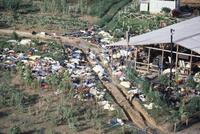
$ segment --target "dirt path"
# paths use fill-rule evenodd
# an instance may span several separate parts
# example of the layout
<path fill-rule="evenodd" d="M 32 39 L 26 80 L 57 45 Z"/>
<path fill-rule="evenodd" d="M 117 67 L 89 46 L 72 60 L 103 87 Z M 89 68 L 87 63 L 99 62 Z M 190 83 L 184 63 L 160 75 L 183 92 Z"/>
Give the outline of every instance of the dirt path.
<path fill-rule="evenodd" d="M 179 132 L 176 133 L 179 134 L 200 134 L 200 123 L 196 123 L 198 124 L 195 124 L 186 129 L 183 130 Z"/>
<path fill-rule="evenodd" d="M 145 129 L 149 128 L 149 130 L 157 130 L 160 132 L 165 133 L 169 133 L 169 132 L 164 130 L 159 126 L 155 123 L 155 122 L 142 107 L 137 101 L 129 102 L 126 97 L 127 93 L 125 89 L 119 85 L 119 82 L 113 78 L 112 77 L 111 73 L 109 73 L 110 77 L 112 80 L 110 83 L 102 81 L 106 88 L 107 88 L 114 98 L 116 102 L 125 112 L 128 116 L 133 122 L 134 124 L 140 128 Z M 40 36 L 32 35 L 31 33 L 19 31 L 15 31 L 18 35 L 23 37 L 39 39 L 48 40 L 54 40 L 60 43 L 65 44 L 71 45 L 75 47 L 77 47 L 81 49 L 86 53 L 89 48 L 94 51 L 100 56 L 101 49 L 96 46 L 96 45 L 89 43 L 86 41 L 76 38 L 65 37 L 59 36 L 55 37 L 47 36 Z M 9 35 L 14 32 L 12 31 L 14 30 L 0 29 L 0 30 L 0 34 L 3 35 Z"/>

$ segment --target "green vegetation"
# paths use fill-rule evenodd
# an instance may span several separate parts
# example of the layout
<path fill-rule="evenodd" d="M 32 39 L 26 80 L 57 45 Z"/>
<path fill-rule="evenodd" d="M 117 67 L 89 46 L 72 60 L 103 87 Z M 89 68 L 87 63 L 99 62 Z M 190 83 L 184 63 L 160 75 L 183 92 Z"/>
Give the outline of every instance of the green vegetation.
<path fill-rule="evenodd" d="M 13 16 L 9 16 L 5 15 L 1 16 L 0 21 L 6 21 L 8 25 L 17 27 L 16 28 L 26 29 L 30 29 L 32 28 L 39 29 L 56 30 L 67 31 L 71 31 L 76 30 L 87 27 L 87 25 L 88 25 L 86 21 L 83 21 L 77 18 L 75 18 L 65 15 L 67 16 L 60 16 L 42 15 L 44 14 L 38 15 L 34 15 L 36 14 L 30 15 L 19 15 L 19 13 L 16 17 L 16 18 L 11 17 Z"/>
<path fill-rule="evenodd" d="M 12 39 L 16 40 L 20 40 L 20 38 L 16 32 L 13 32 L 10 37 Z"/>
<path fill-rule="evenodd" d="M 191 98 L 191 99 L 188 104 L 187 106 L 187 110 L 190 110 L 188 112 L 190 116 L 193 116 L 191 115 L 197 111 L 200 111 L 200 98 L 198 97 L 195 97 Z"/>
<path fill-rule="evenodd" d="M 7 11 L 11 11 L 12 12 L 14 16 L 18 13 L 23 13 L 23 14 L 36 12 L 40 10 L 37 6 L 33 4 L 33 1 L 29 0 L 2 0 L 1 2 L 0 0 L 0 5 L 2 5 L 2 8 Z"/>
<path fill-rule="evenodd" d="M 15 125 L 16 126 L 11 127 L 9 130 L 9 134 L 21 134 L 21 130 L 20 127 L 19 127 Z"/>
<path fill-rule="evenodd" d="M 140 34 L 153 30 L 157 29 L 161 27 L 161 22 L 165 24 L 165 25 L 169 25 L 175 23 L 176 21 L 175 19 L 169 16 L 169 14 L 162 14 L 152 15 L 148 13 L 143 13 L 139 12 L 139 6 L 138 1 L 134 1 L 132 2 L 126 6 L 116 14 L 114 18 L 106 25 L 106 29 L 111 30 L 113 33 L 116 29 L 120 29 L 120 30 L 125 32 L 126 31 L 130 28 L 130 32 L 133 34 Z"/>
<path fill-rule="evenodd" d="M 12 77 L 11 78 L 12 73 L 5 70 L 1 70 L 0 72 L 1 76 L 0 89 L 0 106 L 1 108 L 5 107 L 9 107 L 13 106 L 20 110 L 24 110 L 25 107 L 30 104 L 35 102 L 37 98 L 38 97 L 34 96 L 36 97 L 28 95 L 22 92 L 21 89 L 19 89 L 16 87 L 10 84 Z"/>
<path fill-rule="evenodd" d="M 66 0 L 44 0 L 42 11 L 43 9 L 43 12 L 60 13 L 67 13 L 67 8 L 68 6 Z"/>
<path fill-rule="evenodd" d="M 0 1 L 0 5 L 2 5 L 3 11 L 1 15 L 0 13 L 0 21 L 6 22 L 7 26 L 15 27 L 15 29 L 39 29 L 54 30 L 69 31 L 83 29 L 88 25 L 86 21 L 81 20 L 73 15 L 75 11 L 70 12 L 70 9 L 74 9 L 73 4 L 71 8 L 71 2 L 67 4 L 66 0 L 51 0 L 39 1 L 19 0 L 2 0 L 4 1 Z M 78 4 L 81 9 L 83 5 Z"/>
<path fill-rule="evenodd" d="M 101 0 L 103 1 L 96 0 L 96 2 L 94 2 L 91 6 L 89 13 L 94 16 L 96 16 L 103 17 L 110 9 L 111 7 L 112 9 L 112 6 L 120 2 L 120 0 Z"/>
<path fill-rule="evenodd" d="M 102 18 L 98 24 L 101 28 L 102 27 L 104 26 L 112 20 L 112 19 L 119 10 L 130 2 L 132 0 L 124 0 L 122 1 L 121 1 L 117 3 L 114 5 L 112 5 L 112 6 L 106 14 L 104 13 L 106 15 L 102 16 Z"/>
<path fill-rule="evenodd" d="M 2 5 L 5 11 L 11 11 L 14 13 L 11 16 L 6 13 L 6 15 L 2 14 L 0 21 L 6 21 L 7 24 L 11 26 L 18 26 L 20 25 L 26 28 L 31 28 L 40 27 L 44 29 L 59 29 L 59 30 L 63 29 L 67 31 L 70 30 L 76 30 L 82 28 L 84 28 L 88 25 L 83 21 L 78 19 L 79 16 L 89 15 L 96 16 L 100 18 L 103 18 L 97 23 L 101 26 L 105 26 L 115 15 L 121 9 L 131 1 L 132 0 L 126 0 L 122 1 L 118 0 L 101 0 L 103 1 L 95 0 L 77 0 L 73 1 L 59 0 L 49 0 L 39 1 L 17 0 L 7 0 L 9 1 L 3 0 Z M 57 16 L 54 17 L 47 15 L 49 13 L 50 13 Z M 29 14 L 27 13 L 31 13 L 31 15 Z M 42 13 L 44 14 L 39 14 Z M 51 27 L 54 26 L 56 27 Z"/>
<path fill-rule="evenodd" d="M 42 12 L 46 13 L 49 12 L 47 13 L 59 14 L 57 13 L 61 14 L 65 14 L 69 15 L 71 14 L 76 15 L 86 13 L 88 12 L 88 7 L 89 7 L 91 2 L 89 1 L 91 0 L 76 0 L 72 1 L 60 0 L 44 0 L 41 4 L 40 8 Z"/>
<path fill-rule="evenodd" d="M 167 87 L 168 86 L 170 81 L 169 82 L 169 78 L 167 74 L 163 74 L 165 75 L 160 75 L 158 78 L 158 79 L 160 83 L 161 84 Z"/>
<path fill-rule="evenodd" d="M 161 22 L 166 25 L 174 24 L 177 21 L 167 14 L 171 11 L 166 8 L 161 9 L 166 14 L 152 15 L 145 13 L 140 13 L 138 10 L 138 1 L 124 0 L 77 0 L 73 1 L 59 0 L 46 0 L 40 1 L 18 0 L 2 0 L 0 3 L 3 10 L 2 14 L 0 14 L 0 21 L 5 21 L 8 25 L 17 29 L 29 30 L 29 29 L 58 31 L 63 32 L 74 31 L 88 27 L 88 22 L 84 21 L 79 18 L 85 15 L 91 15 L 101 18 L 97 24 L 101 27 L 105 26 L 104 28 L 113 32 L 115 37 L 120 38 L 130 27 L 130 32 L 133 34 L 141 34 L 162 27 Z M 54 74 L 48 76 L 45 82 L 49 85 L 48 89 L 59 90 L 64 92 L 59 99 L 59 106 L 52 106 L 53 100 L 50 96 L 45 98 L 46 103 L 45 108 L 39 110 L 47 121 L 51 121 L 56 125 L 68 125 L 74 133 L 89 128 L 95 128 L 100 134 L 110 130 L 105 125 L 109 119 L 114 118 L 116 114 L 118 118 L 121 112 L 119 111 L 109 114 L 102 110 L 97 104 L 97 102 L 86 104 L 80 101 L 74 100 L 74 93 L 72 89 L 70 76 L 67 71 L 62 71 L 62 72 Z M 153 89 L 150 82 L 145 77 L 141 77 L 135 70 L 127 67 L 126 74 L 133 85 L 142 90 L 146 97 L 148 103 L 155 103 L 153 110 L 148 110 L 153 117 L 161 117 L 155 119 L 170 121 L 176 124 L 182 120 L 186 120 L 195 113 L 200 110 L 200 101 L 199 97 L 192 97 L 185 103 L 186 98 L 180 97 L 180 104 L 177 106 L 173 106 L 169 105 L 169 98 L 160 91 Z M 17 66 L 17 72 L 0 72 L 1 77 L 0 86 L 0 108 L 9 107 L 24 108 L 32 102 L 32 97 L 22 92 L 21 88 L 15 87 L 9 84 L 11 80 L 11 73 L 18 75 L 22 78 L 22 87 L 41 90 L 41 81 L 34 78 L 31 74 L 31 70 L 29 66 L 25 66 L 19 62 Z M 65 59 L 62 46 L 56 42 L 44 43 L 49 47 L 44 50 L 44 45 L 37 41 L 29 46 L 12 45 L 0 37 L 0 49 L 7 48 L 11 48 L 16 52 L 20 52 L 25 53 L 29 52 L 31 47 L 37 50 L 34 54 L 42 57 L 51 57 L 55 60 L 61 61 Z M 195 82 L 191 75 L 183 86 L 192 89 L 200 89 L 199 84 Z M 167 75 L 163 75 L 158 78 L 160 83 L 165 89 L 169 83 Z M 20 130 L 18 126 L 12 126 L 9 131 L 11 134 L 20 133 Z M 14 32 L 10 38 L 20 41 L 22 39 Z M 106 95 L 107 100 L 112 100 L 108 93 Z M 120 128 L 120 132 L 124 133 L 126 128 Z M 178 90 L 178 88 L 174 88 L 171 92 Z M 131 126 L 130 131 L 134 131 Z M 175 97 L 179 98 L 178 93 Z"/>
<path fill-rule="evenodd" d="M 194 89 L 197 85 L 198 84 L 194 81 L 193 76 L 189 75 L 186 81 L 186 86 Z"/>
<path fill-rule="evenodd" d="M 182 85 L 178 85 L 177 86 L 174 81 L 172 85 L 176 85 L 176 89 L 175 87 L 173 87 L 169 88 L 169 83 L 168 76 L 166 75 L 161 75 L 158 79 L 160 84 L 160 88 L 155 89 L 154 90 L 152 86 L 150 86 L 150 82 L 143 77 L 138 74 L 133 68 L 129 67 L 125 70 L 126 75 L 128 78 L 132 83 L 134 85 L 140 89 L 141 89 L 145 96 L 147 101 L 145 102 L 146 104 L 153 103 L 154 105 L 153 109 L 147 109 L 151 116 L 155 118 L 158 122 L 170 122 L 174 123 L 174 127 L 176 131 L 177 130 L 181 128 L 182 122 L 186 122 L 186 126 L 187 125 L 188 119 L 198 112 L 200 111 L 200 97 L 195 95 L 191 97 L 186 93 L 190 90 L 187 89 L 192 89 L 194 90 L 198 85 L 194 81 L 193 77 L 192 76 L 188 76 L 187 81 Z M 182 96 L 178 90 L 180 90 L 179 86 L 186 88 L 185 91 L 182 91 Z"/>
<path fill-rule="evenodd" d="M 2 3 L 2 4 L 5 9 L 12 10 L 14 12 L 15 12 L 19 9 L 22 2 L 22 0 L 3 0 Z"/>
<path fill-rule="evenodd" d="M 171 11 L 171 9 L 166 7 L 163 7 L 161 11 L 167 14 L 169 14 Z"/>
<path fill-rule="evenodd" d="M 127 31 L 129 27 L 130 28 L 130 32 L 136 34 L 140 34 L 153 30 L 158 29 L 160 27 L 160 23 L 162 22 L 167 24 L 165 25 L 169 25 L 175 23 L 175 20 L 169 17 L 170 16 L 160 15 L 153 15 L 137 13 L 130 13 L 126 12 L 128 13 L 122 13 L 116 16 L 107 26 L 107 28 L 113 31 L 116 29 L 122 29 L 122 31 Z"/>
<path fill-rule="evenodd" d="M 51 30 L 68 31 L 72 31 L 81 29 L 85 29 L 88 25 L 87 22 L 79 19 L 80 16 L 89 15 L 95 16 L 101 18 L 96 24 L 97 24 L 101 27 L 105 26 L 105 30 L 111 30 L 113 33 L 117 28 L 124 32 L 130 28 L 132 34 L 139 34 L 147 32 L 159 28 L 161 22 L 169 25 L 175 23 L 175 20 L 168 15 L 168 10 L 165 8 L 163 8 L 163 12 L 167 12 L 162 15 L 149 15 L 148 13 L 144 14 L 139 12 L 139 1 L 123 0 L 124 1 L 118 0 L 77 0 L 73 1 L 59 0 L 30 1 L 22 0 L 16 0 L 18 1 L 11 0 L 5 1 L 2 4 L 5 10 L 15 10 L 14 15 L 2 14 L 0 20 L 1 21 L 5 21 L 8 25 L 16 28 L 31 29 L 42 29 Z M 26 14 L 30 12 L 32 14 Z M 119 35 L 122 36 L 122 34 Z"/>

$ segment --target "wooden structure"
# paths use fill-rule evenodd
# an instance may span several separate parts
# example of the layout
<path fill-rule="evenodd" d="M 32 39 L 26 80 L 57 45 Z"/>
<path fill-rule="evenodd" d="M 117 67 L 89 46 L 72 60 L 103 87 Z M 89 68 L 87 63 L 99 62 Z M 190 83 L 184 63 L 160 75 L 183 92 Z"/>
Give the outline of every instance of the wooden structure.
<path fill-rule="evenodd" d="M 180 4 L 183 5 L 187 5 L 193 7 L 195 7 L 200 6 L 200 0 L 180 0 Z"/>
<path fill-rule="evenodd" d="M 199 65 L 196 62 L 200 61 L 200 24 L 200 16 L 187 20 L 162 28 L 130 38 L 128 45 L 129 47 L 133 46 L 136 50 L 134 56 L 135 54 L 135 66 L 137 70 L 144 70 L 147 72 L 151 71 L 158 72 L 162 72 L 166 69 L 171 67 L 165 67 L 163 63 L 166 63 L 166 56 L 170 56 L 171 60 L 168 60 L 168 65 L 170 61 L 173 61 L 174 65 L 174 69 L 181 69 L 180 71 L 186 70 L 184 74 L 188 74 L 191 73 L 193 65 Z M 126 40 L 122 40 L 117 42 L 106 46 L 127 46 L 127 42 Z M 170 30 L 174 29 L 173 40 L 173 42 L 172 59 L 170 54 L 171 52 L 170 47 L 169 47 L 172 41 L 170 40 L 171 34 Z M 152 62 L 152 57 L 158 56 L 158 53 L 160 57 L 160 61 L 159 65 L 154 63 L 153 65 Z M 141 47 L 143 48 L 146 53 L 143 55 L 138 56 L 138 52 Z M 144 61 L 141 60 L 144 56 L 146 60 Z M 186 69 L 183 69 L 185 65 Z"/>
<path fill-rule="evenodd" d="M 135 56 L 135 68 L 137 71 L 144 72 L 153 72 L 162 73 L 164 69 L 168 68 L 171 66 L 165 67 L 163 63 L 167 61 L 164 61 L 166 55 L 168 55 L 169 56 L 171 51 L 167 49 L 164 48 L 164 45 L 161 45 L 161 47 L 157 47 L 151 46 L 147 45 L 149 46 L 144 46 L 144 49 L 147 49 L 147 63 L 142 62 L 138 61 L 138 56 Z M 198 65 L 197 60 L 194 61 L 193 59 L 199 59 L 200 62 L 200 55 L 190 50 L 190 51 L 191 52 L 187 53 L 180 51 L 180 47 L 182 46 L 176 45 L 176 50 L 173 51 L 174 59 L 171 59 L 171 61 L 174 65 L 174 69 L 177 70 L 181 71 L 180 73 L 183 75 L 187 75 L 192 73 L 192 67 Z M 158 52 L 157 56 L 160 55 L 161 57 L 161 63 L 158 63 L 162 66 L 160 69 L 159 65 L 152 64 L 151 60 L 149 60 L 156 57 L 152 57 L 152 51 L 155 55 L 156 52 Z M 179 62 L 181 62 L 182 60 L 185 65 L 189 65 L 188 66 L 182 67 L 180 67 Z M 187 57 L 188 58 L 187 60 L 183 60 L 183 57 Z M 137 46 L 136 48 L 136 53 L 137 51 Z M 170 63 L 170 61 L 168 61 L 166 62 Z M 168 45 L 167 43 L 166 45 Z M 138 47 L 140 47 L 139 45 Z"/>
<path fill-rule="evenodd" d="M 193 10 L 193 15 L 199 16 L 200 14 L 200 0 L 180 0 L 180 6 L 186 6 L 186 5 L 192 8 Z"/>

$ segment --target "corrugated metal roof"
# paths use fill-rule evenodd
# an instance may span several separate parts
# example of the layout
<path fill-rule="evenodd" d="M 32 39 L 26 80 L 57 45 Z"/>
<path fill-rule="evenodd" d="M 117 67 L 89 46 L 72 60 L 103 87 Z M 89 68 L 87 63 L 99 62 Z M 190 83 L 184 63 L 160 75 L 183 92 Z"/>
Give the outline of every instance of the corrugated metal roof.
<path fill-rule="evenodd" d="M 130 38 L 129 46 L 130 45 L 135 45 L 133 46 L 140 45 L 146 45 L 162 43 L 170 43 L 171 39 L 170 38 L 171 32 L 170 34 L 170 29 L 174 29 L 175 30 L 174 33 L 173 38 L 174 36 L 173 42 L 180 45 L 184 47 L 192 50 L 200 54 L 200 16 L 175 24 L 150 32 Z M 123 40 L 109 45 L 107 46 L 120 46 L 127 45 L 127 44 L 126 40 Z"/>

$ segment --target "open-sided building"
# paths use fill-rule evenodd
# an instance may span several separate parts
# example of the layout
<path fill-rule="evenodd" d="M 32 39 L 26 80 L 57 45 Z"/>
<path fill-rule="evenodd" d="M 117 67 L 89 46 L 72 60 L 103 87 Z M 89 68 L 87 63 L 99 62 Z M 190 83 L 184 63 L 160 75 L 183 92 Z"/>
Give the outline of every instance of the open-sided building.
<path fill-rule="evenodd" d="M 155 72 L 159 72 L 163 73 L 169 69 L 172 61 L 174 71 L 178 71 L 182 74 L 186 74 L 195 73 L 200 69 L 200 16 L 194 18 L 171 25 L 157 30 L 133 37 L 131 37 L 129 43 L 125 40 L 120 41 L 107 46 L 116 46 L 135 47 L 135 66 L 136 70 L 140 71 L 151 72 L 151 71 Z M 170 47 L 171 43 L 171 29 L 175 30 L 173 31 L 173 51 L 172 60 L 170 55 L 171 51 Z"/>

